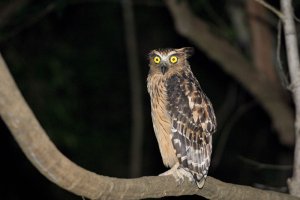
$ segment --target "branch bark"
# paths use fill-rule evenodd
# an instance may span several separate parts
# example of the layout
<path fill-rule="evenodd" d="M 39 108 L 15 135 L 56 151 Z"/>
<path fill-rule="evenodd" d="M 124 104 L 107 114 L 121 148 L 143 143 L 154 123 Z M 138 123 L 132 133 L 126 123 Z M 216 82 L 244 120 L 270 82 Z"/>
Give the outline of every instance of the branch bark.
<path fill-rule="evenodd" d="M 283 21 L 286 47 L 287 51 L 287 56 L 290 78 L 291 76 L 291 87 L 295 104 L 296 113 L 295 128 L 296 141 L 295 142 L 294 162 L 293 173 L 293 177 L 288 180 L 288 184 L 291 194 L 300 197 L 300 189 L 299 191 L 300 185 L 300 67 L 298 46 L 297 35 L 295 27 L 294 18 L 294 12 L 292 6 L 291 0 L 281 0 L 281 8 L 284 15 Z"/>
<path fill-rule="evenodd" d="M 208 23 L 194 15 L 188 5 L 186 1 L 164 0 L 174 20 L 177 31 L 183 36 L 192 41 L 196 46 L 202 50 L 212 59 L 219 63 L 223 70 L 227 73 L 232 76 L 244 86 L 259 102 L 269 115 L 278 133 L 281 143 L 290 146 L 294 144 L 294 128 L 293 123 L 294 119 L 292 110 L 287 103 L 279 90 L 261 75 L 240 52 L 240 51 L 233 46 L 226 40 L 218 36 L 210 30 L 210 27 Z"/>
<path fill-rule="evenodd" d="M 50 140 L 30 109 L 24 99 L 16 85 L 0 53 L 0 114 L 9 129 L 19 145 L 27 157 L 36 168 L 47 178 L 58 186 L 75 194 L 92 199 L 130 199 L 157 198 L 165 196 L 196 195 L 202 196 L 209 199 L 239 199 L 250 200 L 254 199 L 271 200 L 293 200 L 300 199 L 289 195 L 270 191 L 265 191 L 247 186 L 236 185 L 222 182 L 209 176 L 204 187 L 201 191 L 196 185 L 186 180 L 179 187 L 172 176 L 158 177 L 160 176 L 138 178 L 134 179 L 121 179 L 98 175 L 82 168 L 71 161 L 60 152 Z"/>

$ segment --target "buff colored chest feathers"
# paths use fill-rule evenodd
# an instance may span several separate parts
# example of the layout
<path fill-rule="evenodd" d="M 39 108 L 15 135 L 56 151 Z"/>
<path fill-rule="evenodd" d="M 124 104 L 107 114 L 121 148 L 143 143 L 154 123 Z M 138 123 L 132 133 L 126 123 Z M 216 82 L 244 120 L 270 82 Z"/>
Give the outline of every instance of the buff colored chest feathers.
<path fill-rule="evenodd" d="M 158 75 L 148 76 L 148 83 L 147 87 L 151 98 L 151 112 L 153 123 L 154 130 L 156 137 L 158 141 L 159 147 L 163 162 L 165 166 L 172 167 L 178 161 L 171 139 L 171 120 L 166 108 L 167 102 L 167 94 L 164 80 L 162 80 L 162 76 Z"/>

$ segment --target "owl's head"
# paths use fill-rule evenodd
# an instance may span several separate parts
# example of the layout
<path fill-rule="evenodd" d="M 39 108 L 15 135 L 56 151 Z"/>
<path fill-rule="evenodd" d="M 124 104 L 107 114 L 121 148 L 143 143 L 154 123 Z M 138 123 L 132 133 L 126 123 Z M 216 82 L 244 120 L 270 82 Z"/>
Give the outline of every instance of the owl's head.
<path fill-rule="evenodd" d="M 159 73 L 163 75 L 167 73 L 177 72 L 183 69 L 188 68 L 189 68 L 189 63 L 188 65 L 187 58 L 190 57 L 193 53 L 194 49 L 191 47 L 182 47 L 184 48 L 174 49 L 170 48 L 166 49 L 162 49 L 152 50 L 149 54 L 149 61 L 150 71 L 153 73 Z"/>

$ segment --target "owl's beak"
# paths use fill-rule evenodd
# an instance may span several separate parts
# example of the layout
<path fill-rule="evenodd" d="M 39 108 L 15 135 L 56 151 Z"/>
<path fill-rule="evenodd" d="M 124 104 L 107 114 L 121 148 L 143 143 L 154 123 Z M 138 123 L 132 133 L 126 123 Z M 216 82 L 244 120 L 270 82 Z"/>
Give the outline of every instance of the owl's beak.
<path fill-rule="evenodd" d="M 165 74 L 168 69 L 167 65 L 166 64 L 162 64 L 164 65 L 161 65 L 160 69 L 163 75 Z"/>

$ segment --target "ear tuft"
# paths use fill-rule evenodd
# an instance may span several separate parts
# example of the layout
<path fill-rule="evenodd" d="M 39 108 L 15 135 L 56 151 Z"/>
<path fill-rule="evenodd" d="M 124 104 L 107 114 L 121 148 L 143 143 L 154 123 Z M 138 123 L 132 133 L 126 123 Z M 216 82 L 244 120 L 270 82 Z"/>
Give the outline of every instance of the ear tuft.
<path fill-rule="evenodd" d="M 187 56 L 188 57 L 192 56 L 194 52 L 194 48 L 192 47 L 184 47 L 182 48 L 185 53 Z"/>
<path fill-rule="evenodd" d="M 149 59 L 155 56 L 155 55 L 154 51 L 156 50 L 153 50 L 149 52 L 148 55 L 148 59 Z"/>

